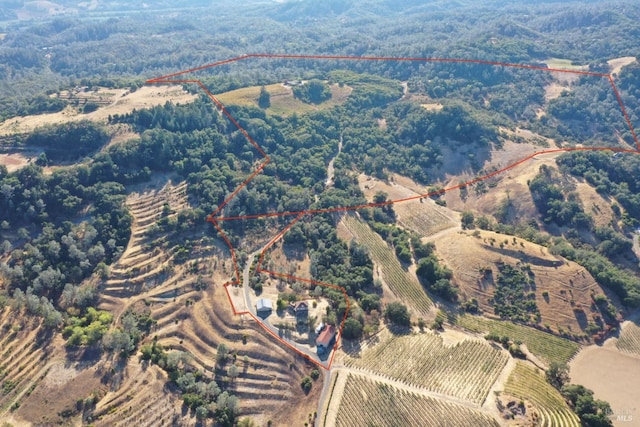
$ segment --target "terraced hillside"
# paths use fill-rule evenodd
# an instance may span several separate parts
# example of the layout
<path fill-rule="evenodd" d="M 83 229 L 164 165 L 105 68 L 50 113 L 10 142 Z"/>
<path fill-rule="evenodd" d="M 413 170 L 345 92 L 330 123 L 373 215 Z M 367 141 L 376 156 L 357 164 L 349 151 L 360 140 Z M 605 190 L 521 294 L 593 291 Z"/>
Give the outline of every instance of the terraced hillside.
<path fill-rule="evenodd" d="M 0 313 L 0 419 L 19 408 L 23 397 L 27 397 L 38 385 L 48 371 L 49 363 L 52 359 L 51 347 L 47 350 L 43 344 L 47 342 L 49 337 L 38 319 L 23 317 L 6 306 Z"/>
<path fill-rule="evenodd" d="M 458 426 L 463 427 L 498 426 L 498 422 L 485 413 L 459 405 L 400 389 L 384 383 L 372 381 L 359 375 L 348 374 L 335 425 L 344 427 L 406 425 L 417 426 Z"/>
<path fill-rule="evenodd" d="M 602 314 L 592 308 L 592 293 L 605 294 L 603 290 L 585 268 L 561 257 L 550 254 L 547 248 L 518 238 L 483 230 L 472 232 L 449 233 L 436 239 L 436 253 L 453 272 L 454 279 L 460 288 L 461 294 L 467 299 L 476 298 L 483 313 L 494 315 L 493 297 L 497 287 L 497 280 L 500 274 L 500 266 L 504 263 L 511 265 L 525 264 L 535 284 L 533 288 L 536 306 L 540 313 L 539 325 L 548 325 L 556 334 L 562 331 L 579 336 L 586 336 L 585 330 L 589 322 L 594 322 Z"/>
<path fill-rule="evenodd" d="M 378 374 L 438 393 L 458 398 L 481 405 L 498 376 L 506 364 L 509 356 L 505 353 L 479 340 L 465 340 L 452 346 L 446 346 L 440 336 L 429 333 L 406 335 L 393 335 L 386 330 L 380 333 L 380 342 L 366 349 L 361 354 L 346 356 L 345 361 L 346 366 L 374 372 Z"/>
<path fill-rule="evenodd" d="M 528 400 L 534 405 L 538 412 L 538 422 L 541 427 L 548 427 L 581 426 L 580 422 L 576 414 L 572 412 L 558 391 L 554 388 L 546 381 L 544 373 L 540 370 L 524 362 L 517 361 L 517 364 L 505 385 L 504 392 L 518 398 Z"/>
<path fill-rule="evenodd" d="M 261 422 L 297 419 L 302 423 L 315 408 L 314 396 L 322 387 L 320 379 L 308 396 L 300 392 L 300 380 L 312 370 L 297 359 L 294 353 L 281 347 L 250 319 L 234 316 L 222 285 L 231 275 L 231 260 L 223 245 L 206 235 L 207 224 L 186 227 L 183 231 L 177 223 L 174 228 L 163 226 L 179 218 L 179 211 L 189 207 L 184 183 L 176 185 L 168 183 L 161 189 L 132 195 L 126 200 L 134 217 L 132 237 L 126 250 L 103 285 L 103 299 L 99 308 L 111 310 L 115 316 L 129 310 L 140 313 L 146 311 L 155 322 L 149 337 L 142 344 L 157 337 L 157 342 L 169 350 L 180 350 L 190 354 L 192 368 L 219 382 L 223 382 L 231 393 L 240 398 L 241 414 Z M 137 358 L 131 358 L 116 376 L 118 384 L 101 399 L 95 410 L 96 425 L 129 425 L 142 422 L 148 425 L 165 425 L 172 422 L 185 423 L 193 422 L 192 414 L 184 413 L 178 393 L 170 393 L 166 373 L 158 367 L 141 365 Z M 216 366 L 216 354 L 219 343 L 227 344 L 240 370 L 239 377 L 229 383 L 225 367 Z"/>
<path fill-rule="evenodd" d="M 390 246 L 366 224 L 352 215 L 346 215 L 342 222 L 359 243 L 365 245 L 369 250 L 372 258 L 376 267 L 381 273 L 383 279 L 393 293 L 405 303 L 409 305 L 422 314 L 428 314 L 433 305 L 432 302 L 422 286 L 418 281 L 416 276 L 403 267 Z"/>

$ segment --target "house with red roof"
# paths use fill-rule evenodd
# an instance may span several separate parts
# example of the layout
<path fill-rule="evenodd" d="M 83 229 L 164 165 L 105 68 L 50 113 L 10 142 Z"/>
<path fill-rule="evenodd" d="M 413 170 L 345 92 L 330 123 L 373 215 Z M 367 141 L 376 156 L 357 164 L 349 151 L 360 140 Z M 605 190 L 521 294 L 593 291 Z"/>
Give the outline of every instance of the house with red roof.
<path fill-rule="evenodd" d="M 323 353 L 329 349 L 330 349 L 336 335 L 336 327 L 332 325 L 327 325 L 316 339 L 317 349 L 318 353 Z"/>

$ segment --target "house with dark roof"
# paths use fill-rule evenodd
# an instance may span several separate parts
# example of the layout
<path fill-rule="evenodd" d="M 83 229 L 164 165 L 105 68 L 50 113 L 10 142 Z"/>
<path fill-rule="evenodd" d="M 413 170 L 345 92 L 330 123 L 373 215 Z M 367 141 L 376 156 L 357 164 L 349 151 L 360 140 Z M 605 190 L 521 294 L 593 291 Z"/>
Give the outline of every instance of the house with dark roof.
<path fill-rule="evenodd" d="M 297 320 L 299 321 L 303 321 L 308 317 L 309 309 L 308 303 L 305 301 L 300 301 L 295 304 L 295 305 L 293 309 Z"/>
<path fill-rule="evenodd" d="M 316 339 L 317 351 L 319 353 L 323 353 L 329 350 L 334 341 L 336 334 L 336 327 L 332 325 L 327 325 Z"/>

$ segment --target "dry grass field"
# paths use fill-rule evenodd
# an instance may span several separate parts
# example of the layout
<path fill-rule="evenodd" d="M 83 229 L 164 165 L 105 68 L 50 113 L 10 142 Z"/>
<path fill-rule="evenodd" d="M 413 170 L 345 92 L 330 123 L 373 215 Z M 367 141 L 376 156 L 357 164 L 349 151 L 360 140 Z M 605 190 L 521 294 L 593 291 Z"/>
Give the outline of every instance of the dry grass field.
<path fill-rule="evenodd" d="M 398 219 L 398 224 L 423 236 L 428 236 L 438 232 L 458 225 L 460 215 L 456 212 L 438 205 L 429 198 L 421 200 L 413 200 L 392 205 Z M 426 194 L 429 190 L 410 179 L 396 174 L 391 174 L 392 180 L 387 182 L 362 174 L 358 178 L 360 187 L 368 201 L 372 202 L 375 194 L 381 191 L 387 194 L 389 200 L 398 200 L 417 196 L 421 194 Z"/>
<path fill-rule="evenodd" d="M 547 248 L 521 239 L 483 230 L 474 232 L 466 231 L 445 234 L 436 239 L 436 253 L 453 272 L 454 279 L 464 298 L 477 298 L 481 310 L 486 314 L 493 315 L 493 308 L 490 302 L 495 290 L 495 281 L 499 274 L 498 264 L 503 263 L 514 265 L 520 262 L 529 266 L 535 281 L 536 304 L 541 314 L 540 325 L 547 325 L 555 332 L 563 331 L 578 334 L 600 313 L 592 308 L 591 291 L 602 295 L 603 291 L 592 276 L 582 267 L 575 263 L 550 254 Z"/>
<path fill-rule="evenodd" d="M 613 76 L 616 77 L 624 66 L 629 65 L 636 62 L 636 58 L 631 56 L 627 57 L 624 57 L 612 59 L 607 61 L 610 67 L 611 71 L 610 71 Z"/>
<path fill-rule="evenodd" d="M 282 84 L 272 84 L 264 87 L 270 95 L 270 107 L 265 110 L 269 113 L 282 116 L 288 116 L 294 113 L 298 114 L 325 109 L 344 103 L 353 89 L 347 86 L 331 85 L 332 98 L 318 105 L 308 104 L 301 101 L 294 97 L 293 92 L 291 88 Z M 258 106 L 258 99 L 261 88 L 260 86 L 253 86 L 234 90 L 214 95 L 223 105 Z"/>
<path fill-rule="evenodd" d="M 101 106 L 95 111 L 84 115 L 78 107 L 69 106 L 61 112 L 10 118 L 0 123 L 0 136 L 24 133 L 31 131 L 39 126 L 50 125 L 82 120 L 89 120 L 101 122 L 106 122 L 109 115 L 130 113 L 134 109 L 142 109 L 171 102 L 183 104 L 194 101 L 197 97 L 184 91 L 181 87 L 174 85 L 149 85 L 140 88 L 134 92 L 124 89 L 115 89 L 99 88 L 90 91 L 86 89 L 70 93 L 66 91 L 57 95 L 63 98 L 77 100 L 83 104 L 87 102 L 97 102 Z"/>

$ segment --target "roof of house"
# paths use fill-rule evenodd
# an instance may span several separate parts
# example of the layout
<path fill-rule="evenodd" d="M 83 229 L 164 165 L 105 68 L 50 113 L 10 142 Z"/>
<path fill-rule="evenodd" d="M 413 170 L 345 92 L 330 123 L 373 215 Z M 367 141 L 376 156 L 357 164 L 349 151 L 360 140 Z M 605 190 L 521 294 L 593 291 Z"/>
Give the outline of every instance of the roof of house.
<path fill-rule="evenodd" d="M 308 310 L 308 303 L 305 301 L 299 301 L 301 302 L 297 302 L 294 309 L 296 310 L 294 311 L 303 310 Z"/>
<path fill-rule="evenodd" d="M 269 299 L 263 298 L 258 300 L 256 305 L 258 311 L 269 310 L 273 310 L 272 301 Z"/>
<path fill-rule="evenodd" d="M 317 337 L 316 342 L 317 345 L 327 347 L 335 335 L 336 334 L 336 330 L 335 326 L 329 325 L 325 328 L 324 328 L 320 335 Z"/>

